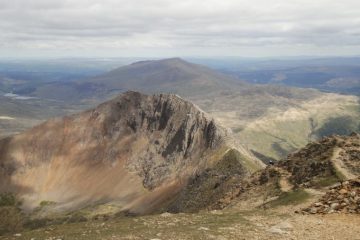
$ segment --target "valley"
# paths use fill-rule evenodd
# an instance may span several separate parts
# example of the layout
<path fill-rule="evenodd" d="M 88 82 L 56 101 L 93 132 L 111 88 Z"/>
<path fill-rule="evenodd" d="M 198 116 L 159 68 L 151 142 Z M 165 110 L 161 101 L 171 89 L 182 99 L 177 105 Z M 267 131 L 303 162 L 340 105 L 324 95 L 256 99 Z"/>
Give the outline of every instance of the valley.
<path fill-rule="evenodd" d="M 332 134 L 349 134 L 353 131 L 359 131 L 360 105 L 358 96 L 321 92 L 314 89 L 295 88 L 277 85 L 256 85 L 247 83 L 236 78 L 216 71 L 201 65 L 190 63 L 178 58 L 138 62 L 118 68 L 97 76 L 69 82 L 63 82 L 45 83 L 38 86 L 26 95 L 36 98 L 40 101 L 45 101 L 42 108 L 45 114 L 39 114 L 33 123 L 38 123 L 38 119 L 44 120 L 50 117 L 59 116 L 93 107 L 102 102 L 110 99 L 123 92 L 130 90 L 138 91 L 150 94 L 159 93 L 173 93 L 191 101 L 207 112 L 232 131 L 238 141 L 265 161 L 272 159 L 279 160 L 292 151 L 304 146 L 307 142 Z M 4 109 L 0 113 L 7 116 L 14 117 L 9 110 Z M 3 121 L 3 129 L 10 124 Z M 257 141 L 258 133 L 262 136 L 261 141 Z M 34 125 L 28 124 L 20 129 Z M 5 131 L 0 129 L 0 133 Z"/>
<path fill-rule="evenodd" d="M 275 85 L 262 85 L 252 84 L 201 65 L 190 63 L 178 58 L 161 60 L 142 61 L 123 66 L 97 75 L 69 81 L 41 82 L 24 94 L 10 93 L 4 87 L 0 107 L 0 214 L 5 217 L 0 220 L 0 239 L 255 239 L 303 239 L 334 238 L 351 239 L 359 234 L 358 221 L 360 190 L 359 180 L 360 142 L 360 102 L 358 96 L 323 92 L 318 90 Z"/>
<path fill-rule="evenodd" d="M 139 0 L 73 1 L 37 0 L 0 0 L 0 240 L 360 240 L 360 1 L 308 0 L 232 0 L 212 1 Z"/>

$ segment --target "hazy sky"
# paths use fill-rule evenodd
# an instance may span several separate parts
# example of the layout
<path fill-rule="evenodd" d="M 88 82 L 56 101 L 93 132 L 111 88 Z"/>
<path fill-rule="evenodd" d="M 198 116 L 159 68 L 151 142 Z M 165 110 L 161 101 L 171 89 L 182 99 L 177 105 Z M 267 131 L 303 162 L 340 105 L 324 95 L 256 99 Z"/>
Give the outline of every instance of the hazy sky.
<path fill-rule="evenodd" d="M 256 56 L 335 55 L 360 55 L 360 0 L 354 0 L 158 0 L 0 0 L 0 56 L 11 56 L 15 57 L 28 56 L 144 56 L 160 57 L 175 56 Z"/>

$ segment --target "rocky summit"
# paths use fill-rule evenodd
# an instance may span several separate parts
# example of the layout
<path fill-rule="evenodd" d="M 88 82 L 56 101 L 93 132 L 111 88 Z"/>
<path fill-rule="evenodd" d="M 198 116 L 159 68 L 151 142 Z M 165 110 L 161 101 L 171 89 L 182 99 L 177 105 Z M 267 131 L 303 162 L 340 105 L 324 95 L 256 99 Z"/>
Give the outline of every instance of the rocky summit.
<path fill-rule="evenodd" d="M 14 193 L 23 203 L 22 207 L 27 210 L 31 210 L 42 204 L 52 202 L 51 207 L 57 211 L 67 211 L 90 205 L 113 204 L 117 210 L 142 214 L 169 208 L 176 209 L 178 195 L 189 200 L 183 190 L 188 188 L 190 182 L 194 183 L 194 177 L 227 162 L 239 166 L 239 173 L 246 177 L 253 170 L 243 165 L 241 161 L 253 161 L 234 150 L 238 156 L 227 161 L 230 149 L 227 144 L 227 135 L 225 130 L 196 106 L 175 95 L 168 94 L 144 95 L 137 92 L 127 92 L 86 112 L 62 118 L 52 119 L 21 134 L 0 140 L 0 192 Z M 185 211 L 189 204 L 180 208 Z M 205 202 L 201 207 L 207 207 Z"/>

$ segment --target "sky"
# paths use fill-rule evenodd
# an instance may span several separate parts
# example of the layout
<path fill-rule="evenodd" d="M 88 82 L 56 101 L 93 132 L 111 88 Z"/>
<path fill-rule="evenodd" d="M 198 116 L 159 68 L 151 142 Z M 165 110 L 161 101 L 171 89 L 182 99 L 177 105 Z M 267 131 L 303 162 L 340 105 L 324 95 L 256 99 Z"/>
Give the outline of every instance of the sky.
<path fill-rule="evenodd" d="M 199 57 L 224 57 L 228 56 L 249 57 L 306 56 L 337 56 L 360 55 L 360 0 L 200 0 L 49 0 L 0 0 L 0 56 L 6 57 L 156 57 L 190 56 Z"/>

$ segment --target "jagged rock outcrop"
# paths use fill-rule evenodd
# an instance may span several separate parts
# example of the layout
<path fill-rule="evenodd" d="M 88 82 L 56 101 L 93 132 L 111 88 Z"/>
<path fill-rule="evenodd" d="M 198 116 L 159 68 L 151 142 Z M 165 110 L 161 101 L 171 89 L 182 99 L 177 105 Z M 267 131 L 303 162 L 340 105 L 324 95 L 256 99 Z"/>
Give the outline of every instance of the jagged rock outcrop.
<path fill-rule="evenodd" d="M 229 148 L 226 142 L 226 132 L 202 111 L 193 104 L 175 95 L 162 94 L 149 96 L 134 92 L 127 92 L 114 99 L 86 112 L 58 119 L 50 120 L 20 135 L 0 140 L 0 192 L 12 192 L 22 199 L 25 208 L 31 209 L 37 206 L 43 201 L 51 201 L 58 210 L 76 209 L 80 206 L 113 202 L 122 210 L 144 213 L 166 208 L 165 203 L 170 204 L 187 185 L 190 178 L 216 165 Z M 243 175 L 250 174 L 245 165 Z"/>
<path fill-rule="evenodd" d="M 336 213 L 340 212 L 347 213 L 355 213 L 360 214 L 360 177 L 355 179 L 354 179 L 340 183 L 331 188 L 320 200 L 312 204 L 310 207 L 303 209 L 303 213 L 319 214 Z"/>

